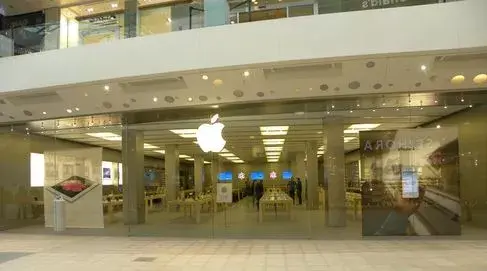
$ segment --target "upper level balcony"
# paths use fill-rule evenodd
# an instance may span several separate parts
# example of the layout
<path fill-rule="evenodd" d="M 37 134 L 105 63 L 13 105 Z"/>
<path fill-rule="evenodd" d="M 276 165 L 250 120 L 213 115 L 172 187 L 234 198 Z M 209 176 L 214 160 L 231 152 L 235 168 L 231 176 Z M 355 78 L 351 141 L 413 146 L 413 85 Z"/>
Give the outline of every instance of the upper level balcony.
<path fill-rule="evenodd" d="M 49 7 L 39 12 L 32 12 L 25 14 L 0 17 L 2 21 L 0 35 L 0 57 L 6 57 L 93 44 L 111 42 L 115 40 L 166 33 L 227 24 L 235 24 L 295 17 L 376 9 L 393 8 L 451 2 L 456 0 L 305 0 L 228 0 L 207 0 L 198 2 L 158 0 L 121 0 L 83 1 L 74 1 L 75 4 L 62 7 Z M 320 30 L 333 31 L 330 26 L 317 26 Z M 14 5 L 4 5 L 9 13 Z M 16 12 L 23 11 L 17 9 L 11 11 Z M 19 7 L 19 2 L 14 4 Z"/>
<path fill-rule="evenodd" d="M 107 17 L 77 17 L 71 20 L 63 16 L 64 9 L 44 11 L 46 19 L 41 30 L 34 27 L 19 27 L 18 41 L 3 37 L 6 45 L 3 51 L 17 56 L 0 58 L 0 96 L 24 95 L 20 91 L 46 92 L 63 90 L 75 94 L 77 87 L 96 86 L 148 80 L 177 79 L 190 74 L 196 77 L 217 71 L 321 65 L 359 59 L 363 62 L 400 57 L 416 56 L 425 58 L 414 65 L 433 62 L 436 56 L 455 54 L 484 54 L 487 49 L 487 33 L 484 28 L 487 23 L 487 0 L 470 0 L 392 8 L 383 7 L 433 2 L 416 0 L 378 1 L 355 1 L 365 5 L 351 6 L 352 0 L 294 3 L 277 0 L 272 10 L 270 4 L 264 7 L 251 1 L 240 5 L 231 3 L 228 13 L 209 4 L 213 1 L 228 6 L 228 2 L 207 0 L 204 9 L 196 9 L 195 4 L 160 6 L 145 9 L 137 6 L 131 8 L 135 13 L 127 12 L 127 6 L 118 13 L 105 13 Z M 341 83 L 353 81 L 356 76 L 345 78 L 336 75 Z M 89 13 L 95 13 L 98 7 L 82 9 Z M 302 16 L 297 18 L 269 19 L 294 16 Z M 316 77 L 323 79 L 323 75 L 316 72 Z M 336 12 L 344 10 L 357 10 L 353 12 Z M 170 86 L 157 90 L 168 91 Z M 361 10 L 373 6 L 375 10 Z M 57 14 L 62 19 L 56 24 Z M 386 66 L 384 73 L 391 72 Z M 191 31 L 180 31 L 197 27 Z M 75 12 L 72 6 L 68 12 Z M 225 87 L 232 88 L 227 82 Z"/>

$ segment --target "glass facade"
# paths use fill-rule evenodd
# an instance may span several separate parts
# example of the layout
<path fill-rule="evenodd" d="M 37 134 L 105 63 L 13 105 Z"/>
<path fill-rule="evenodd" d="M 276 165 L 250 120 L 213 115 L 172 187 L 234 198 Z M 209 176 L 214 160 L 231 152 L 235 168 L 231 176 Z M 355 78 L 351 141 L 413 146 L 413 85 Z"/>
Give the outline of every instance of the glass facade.
<path fill-rule="evenodd" d="M 318 99 L 222 106 L 218 108 L 187 108 L 184 117 L 174 117 L 181 109 L 43 121 L 3 127 L 1 135 L 0 215 L 2 228 L 14 228 L 13 232 L 50 232 L 54 226 L 56 200 L 62 199 L 65 208 L 63 220 L 70 233 L 91 233 L 114 235 L 220 238 L 259 238 L 344 239 L 365 236 L 426 235 L 467 235 L 473 232 L 483 232 L 487 225 L 487 182 L 484 165 L 487 154 L 487 94 L 483 91 L 465 92 L 400 94 L 359 96 L 355 99 Z M 220 139 L 218 122 L 224 126 Z M 220 120 L 209 119 L 216 114 Z"/>

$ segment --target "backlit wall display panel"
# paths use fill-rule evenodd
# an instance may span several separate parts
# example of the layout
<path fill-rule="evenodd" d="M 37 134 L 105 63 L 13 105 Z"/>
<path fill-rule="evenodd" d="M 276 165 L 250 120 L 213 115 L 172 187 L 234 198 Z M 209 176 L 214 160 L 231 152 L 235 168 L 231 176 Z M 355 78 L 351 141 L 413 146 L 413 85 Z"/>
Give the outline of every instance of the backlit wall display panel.
<path fill-rule="evenodd" d="M 44 158 L 44 154 L 38 153 L 31 153 L 30 156 L 30 186 L 33 187 L 44 187 L 45 175 Z"/>
<path fill-rule="evenodd" d="M 233 177 L 232 172 L 226 171 L 228 172 L 220 172 L 218 176 L 218 180 L 221 182 L 232 182 Z"/>
<path fill-rule="evenodd" d="M 291 171 L 285 171 L 283 172 L 282 173 L 282 179 L 285 180 L 290 180 L 293 176 Z"/>
<path fill-rule="evenodd" d="M 461 235 L 460 221 L 461 209 L 459 169 L 458 138 L 457 128 L 451 127 L 437 128 L 406 129 L 386 131 L 365 131 L 359 133 L 360 145 L 360 167 L 363 183 L 361 188 L 362 206 L 362 232 L 363 236 L 446 235 Z"/>
<path fill-rule="evenodd" d="M 264 172 L 260 171 L 255 171 L 250 173 L 250 180 L 255 181 L 259 180 L 263 180 L 265 179 L 264 176 Z"/>

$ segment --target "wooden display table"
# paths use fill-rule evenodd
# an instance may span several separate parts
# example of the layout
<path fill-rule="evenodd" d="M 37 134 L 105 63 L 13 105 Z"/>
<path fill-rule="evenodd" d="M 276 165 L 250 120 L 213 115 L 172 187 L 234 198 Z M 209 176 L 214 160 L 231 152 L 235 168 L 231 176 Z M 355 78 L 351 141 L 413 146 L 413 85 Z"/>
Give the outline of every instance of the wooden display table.
<path fill-rule="evenodd" d="M 290 220 L 292 219 L 292 210 L 293 202 L 292 198 L 285 193 L 281 192 L 268 192 L 263 195 L 259 202 L 259 222 L 262 223 L 265 210 L 269 207 L 273 208 L 276 216 L 277 216 L 277 208 L 283 208 L 287 212 Z"/>

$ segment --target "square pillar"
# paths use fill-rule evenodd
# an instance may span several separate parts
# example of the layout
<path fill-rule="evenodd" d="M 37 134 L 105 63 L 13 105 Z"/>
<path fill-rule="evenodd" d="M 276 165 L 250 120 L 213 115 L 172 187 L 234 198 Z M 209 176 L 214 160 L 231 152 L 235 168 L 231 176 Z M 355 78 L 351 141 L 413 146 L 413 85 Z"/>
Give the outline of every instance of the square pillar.
<path fill-rule="evenodd" d="M 176 200 L 179 194 L 180 187 L 179 174 L 179 151 L 177 145 L 167 145 L 165 152 L 165 177 L 167 192 L 167 198 L 169 201 Z"/>
<path fill-rule="evenodd" d="M 327 225 L 331 227 L 346 227 L 346 192 L 344 176 L 344 169 L 345 165 L 344 152 L 343 123 L 334 123 L 324 126 L 324 144 L 325 148 L 324 153 L 324 169 L 328 178 L 326 181 L 328 185 L 327 202 Z"/>
<path fill-rule="evenodd" d="M 195 194 L 198 194 L 202 192 L 203 185 L 204 181 L 204 175 L 205 177 L 204 170 L 204 160 L 202 156 L 198 155 L 194 157 L 194 184 Z"/>
<path fill-rule="evenodd" d="M 307 176 L 306 180 L 307 198 L 307 209 L 316 209 L 319 207 L 318 196 L 318 166 L 317 151 L 318 147 L 316 142 L 307 142 L 306 150 L 307 152 L 307 159 L 306 168 Z"/>
<path fill-rule="evenodd" d="M 144 141 L 143 132 L 129 129 L 128 127 L 124 127 L 122 137 L 123 185 L 123 211 L 125 224 L 130 225 L 141 224 L 145 223 L 145 204 L 144 181 Z"/>
<path fill-rule="evenodd" d="M 229 6 L 227 0 L 204 0 L 204 23 L 205 27 L 224 25 L 228 23 L 229 11 Z"/>
<path fill-rule="evenodd" d="M 60 30 L 61 12 L 60 8 L 49 8 L 44 11 L 45 17 L 45 24 L 46 30 L 44 38 L 44 50 L 55 50 L 60 48 L 60 36 L 61 32 Z"/>
<path fill-rule="evenodd" d="M 303 181 L 305 181 L 306 177 L 306 169 L 305 160 L 306 156 L 305 152 L 297 152 L 295 158 L 295 167 L 296 171 L 294 175 L 296 178 L 300 178 Z"/>
<path fill-rule="evenodd" d="M 139 26 L 138 19 L 138 1 L 136 0 L 125 0 L 124 24 L 124 29 L 125 33 L 124 34 L 125 38 L 129 38 L 136 37 L 138 34 L 138 24 Z"/>

